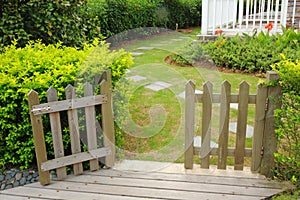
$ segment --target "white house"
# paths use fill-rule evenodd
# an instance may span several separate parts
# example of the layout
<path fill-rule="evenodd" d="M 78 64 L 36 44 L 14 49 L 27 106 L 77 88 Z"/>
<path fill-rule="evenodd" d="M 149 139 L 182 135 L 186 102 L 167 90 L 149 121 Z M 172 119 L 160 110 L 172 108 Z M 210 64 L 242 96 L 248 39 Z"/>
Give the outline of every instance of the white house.
<path fill-rule="evenodd" d="M 294 27 L 295 29 L 299 29 L 300 9 L 300 0 L 202 0 L 202 35 L 214 35 L 216 30 L 220 29 L 226 33 L 240 33 L 244 32 L 249 33 L 255 30 L 262 31 L 266 31 L 265 25 L 272 23 L 272 33 L 281 32 L 281 26 L 288 27 Z"/>

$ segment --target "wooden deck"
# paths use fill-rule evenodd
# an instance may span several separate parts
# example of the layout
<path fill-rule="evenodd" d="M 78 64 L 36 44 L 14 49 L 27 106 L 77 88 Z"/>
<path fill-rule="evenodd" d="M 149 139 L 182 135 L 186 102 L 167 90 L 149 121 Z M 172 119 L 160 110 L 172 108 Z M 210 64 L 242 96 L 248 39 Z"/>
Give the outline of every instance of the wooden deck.
<path fill-rule="evenodd" d="M 282 185 L 274 182 L 270 182 L 260 175 L 251 173 L 250 171 L 217 170 L 213 168 L 208 170 L 200 169 L 198 165 L 192 170 L 184 170 L 183 164 L 162 163 L 141 161 L 126 161 L 112 169 L 106 169 L 94 172 L 85 172 L 84 175 L 76 176 L 68 176 L 64 181 L 58 181 L 52 180 L 50 185 L 41 187 L 40 183 L 35 183 L 24 186 L 2 191 L 0 193 L 0 200 L 39 199 L 83 199 L 120 200 L 134 199 L 132 200 L 145 199 L 171 199 L 175 200 L 184 199 L 190 200 L 195 199 L 199 200 L 204 199 L 217 199 L 244 200 L 264 199 L 283 191 Z"/>

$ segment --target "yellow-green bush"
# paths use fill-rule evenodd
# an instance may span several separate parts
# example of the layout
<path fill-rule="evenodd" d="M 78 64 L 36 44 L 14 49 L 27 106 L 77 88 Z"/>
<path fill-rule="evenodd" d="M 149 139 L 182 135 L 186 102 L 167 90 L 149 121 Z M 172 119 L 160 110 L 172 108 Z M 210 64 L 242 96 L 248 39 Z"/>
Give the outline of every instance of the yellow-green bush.
<path fill-rule="evenodd" d="M 46 91 L 51 86 L 57 89 L 59 98 L 64 99 L 64 88 L 69 84 L 74 84 L 78 79 L 80 72 L 89 73 L 89 76 L 83 77 L 88 79 L 92 76 L 100 73 L 105 69 L 109 68 L 112 69 L 113 81 L 116 82 L 129 66 L 131 63 L 131 56 L 123 51 L 110 51 L 107 44 L 102 43 L 99 47 L 97 41 L 92 45 L 85 45 L 82 50 L 64 46 L 60 44 L 52 45 L 46 45 L 39 42 L 30 42 L 23 48 L 17 48 L 16 44 L 6 47 L 4 51 L 0 56 L 0 153 L 0 163 L 3 163 L 6 168 L 12 165 L 24 168 L 28 167 L 35 161 L 34 156 L 34 150 L 27 98 L 28 93 L 32 88 L 38 92 L 42 102 L 46 102 Z M 45 129 L 47 145 L 49 148 L 51 143 L 49 129 L 45 122 Z M 89 55 L 98 55 L 93 62 L 94 65 L 89 65 Z M 64 137 L 65 144 L 68 144 L 68 136 Z M 53 154 L 50 147 L 49 155 Z"/>
<path fill-rule="evenodd" d="M 276 123 L 277 127 L 276 132 L 278 140 L 278 151 L 275 155 L 276 166 L 275 169 L 275 177 L 281 180 L 285 180 L 290 181 L 296 184 L 297 188 L 300 189 L 300 121 L 300 60 L 297 60 L 294 62 L 287 60 L 283 56 L 284 60 L 280 62 L 275 65 L 273 65 L 273 69 L 279 73 L 280 77 L 280 84 L 282 85 L 283 89 L 282 105 L 281 109 L 276 110 L 275 115 Z"/>

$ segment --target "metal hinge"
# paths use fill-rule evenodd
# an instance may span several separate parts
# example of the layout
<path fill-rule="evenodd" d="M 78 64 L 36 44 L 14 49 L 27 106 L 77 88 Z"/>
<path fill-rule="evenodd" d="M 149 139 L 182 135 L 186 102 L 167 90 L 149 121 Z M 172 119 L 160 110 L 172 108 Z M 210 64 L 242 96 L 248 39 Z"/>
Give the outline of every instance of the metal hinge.
<path fill-rule="evenodd" d="M 51 107 L 49 106 L 40 108 L 32 109 L 31 112 L 33 113 L 37 113 L 45 111 L 47 111 L 51 110 Z"/>
<path fill-rule="evenodd" d="M 261 156 L 261 158 L 264 154 L 264 147 L 261 148 L 261 154 L 260 152 Z"/>
<path fill-rule="evenodd" d="M 265 111 L 267 111 L 269 106 L 269 98 L 267 98 L 265 104 Z"/>

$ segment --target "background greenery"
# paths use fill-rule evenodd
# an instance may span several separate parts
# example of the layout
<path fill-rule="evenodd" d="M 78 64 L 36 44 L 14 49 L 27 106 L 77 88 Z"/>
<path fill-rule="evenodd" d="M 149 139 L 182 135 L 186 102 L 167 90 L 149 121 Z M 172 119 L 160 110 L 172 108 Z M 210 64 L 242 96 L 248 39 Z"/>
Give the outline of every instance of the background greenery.
<path fill-rule="evenodd" d="M 30 0 L 26 1 L 20 0 L 3 0 L 1 4 L 0 21 L 0 48 L 6 45 L 10 45 L 17 38 L 19 46 L 25 46 L 29 40 L 41 39 L 44 44 L 54 44 L 62 41 L 64 45 L 82 47 L 84 42 L 91 42 L 94 38 L 103 36 L 108 37 L 127 30 L 143 27 L 159 27 L 175 29 L 177 23 L 180 28 L 191 26 L 199 26 L 201 17 L 200 11 L 201 5 L 201 0 L 110 0 L 60 0 L 62 1 Z"/>

